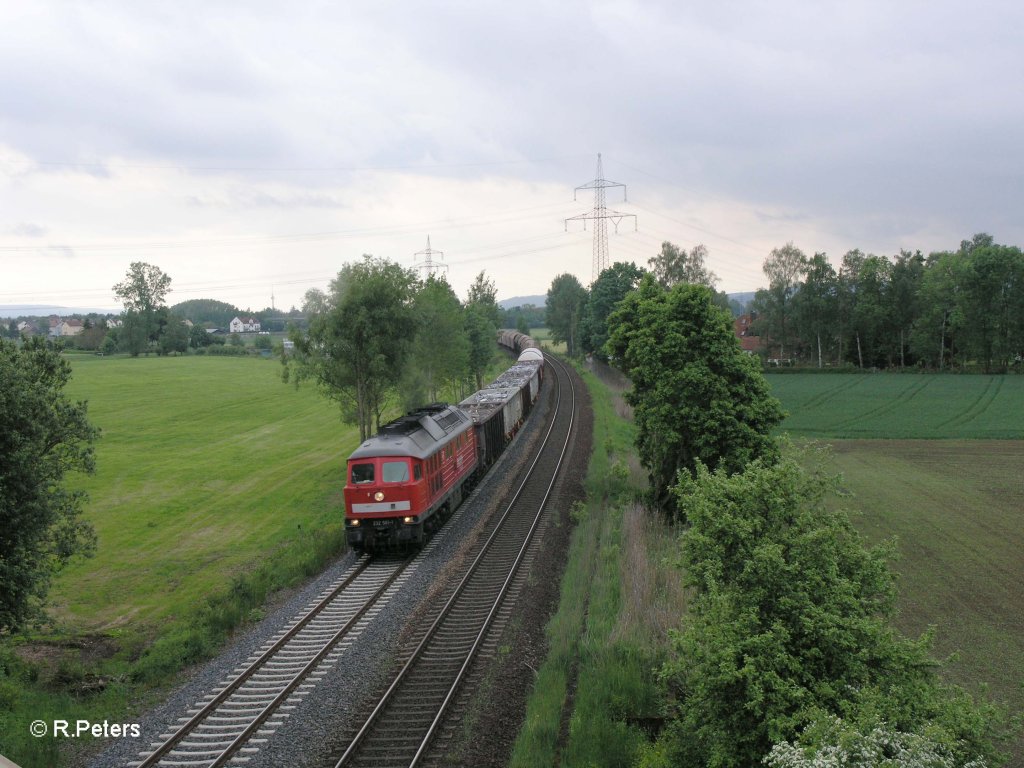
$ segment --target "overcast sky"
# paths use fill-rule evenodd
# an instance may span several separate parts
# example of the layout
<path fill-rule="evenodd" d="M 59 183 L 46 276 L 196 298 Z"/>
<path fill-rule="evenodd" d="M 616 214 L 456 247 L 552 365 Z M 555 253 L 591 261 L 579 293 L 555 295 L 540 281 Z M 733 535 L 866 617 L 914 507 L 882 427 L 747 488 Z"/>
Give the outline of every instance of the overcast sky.
<path fill-rule="evenodd" d="M 594 193 L 573 189 L 594 180 L 600 151 L 606 179 L 628 186 L 606 190 L 608 208 L 637 216 L 609 229 L 610 259 L 646 263 L 665 239 L 687 248 L 704 242 L 724 291 L 753 290 L 766 284 L 760 266 L 771 249 L 791 241 L 808 253 L 826 251 L 835 264 L 849 248 L 893 256 L 901 249 L 942 250 L 984 230 L 1002 243 L 1024 245 L 1024 6 L 1017 2 L 791 2 L 449 2 L 61 2 L 0 0 L 0 303 L 117 307 L 111 288 L 137 259 L 157 265 L 173 278 L 170 302 L 211 297 L 251 308 L 300 306 L 306 289 L 324 288 L 342 265 L 366 252 L 413 267 L 430 240 L 460 297 L 481 269 L 496 282 L 499 298 L 544 293 L 557 273 L 572 272 L 586 285 L 591 279 L 594 228 L 565 220 L 594 208 Z"/>

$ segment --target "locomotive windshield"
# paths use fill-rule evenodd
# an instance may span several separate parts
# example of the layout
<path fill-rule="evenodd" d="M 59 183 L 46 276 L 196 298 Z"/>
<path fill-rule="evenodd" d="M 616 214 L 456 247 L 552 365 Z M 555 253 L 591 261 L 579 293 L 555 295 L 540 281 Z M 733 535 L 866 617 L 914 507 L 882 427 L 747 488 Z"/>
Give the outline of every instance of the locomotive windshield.
<path fill-rule="evenodd" d="M 351 470 L 351 479 L 353 484 L 365 484 L 374 482 L 374 465 L 371 463 L 360 463 L 358 464 L 353 464 Z"/>
<path fill-rule="evenodd" d="M 409 480 L 409 475 L 408 464 L 403 461 L 385 461 L 382 466 L 383 481 L 387 483 L 392 482 L 405 482 Z"/>

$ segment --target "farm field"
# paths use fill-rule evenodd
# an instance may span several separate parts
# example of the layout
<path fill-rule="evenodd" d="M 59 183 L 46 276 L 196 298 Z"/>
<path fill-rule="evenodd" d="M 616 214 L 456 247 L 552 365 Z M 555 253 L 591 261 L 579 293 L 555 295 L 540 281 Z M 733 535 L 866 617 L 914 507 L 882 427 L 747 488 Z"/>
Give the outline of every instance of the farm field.
<path fill-rule="evenodd" d="M 357 443 L 357 432 L 341 423 L 335 408 L 310 385 L 297 390 L 282 383 L 277 362 L 253 358 L 186 357 L 138 359 L 79 356 L 72 358 L 73 378 L 68 388 L 69 397 L 89 400 L 89 417 L 103 432 L 96 446 L 97 474 L 74 481 L 91 495 L 85 514 L 95 527 L 99 538 L 96 557 L 76 563 L 62 574 L 51 595 L 58 617 L 78 631 L 108 631 L 127 623 L 149 626 L 184 611 L 220 587 L 219 582 L 249 568 L 255 560 L 299 534 L 330 523 L 338 513 L 338 500 L 331 501 L 344 455 Z"/>
<path fill-rule="evenodd" d="M 842 438 L 961 438 L 1024 439 L 1024 376 L 939 375 L 878 373 L 874 374 L 768 374 L 766 378 L 789 415 L 781 428 L 794 436 Z"/>
<path fill-rule="evenodd" d="M 789 415 L 781 428 L 797 439 L 820 439 L 834 447 L 835 464 L 852 496 L 841 503 L 852 513 L 853 524 L 873 543 L 896 537 L 899 558 L 892 566 L 899 577 L 899 629 L 913 637 L 935 626 L 935 655 L 949 660 L 944 675 L 976 693 L 985 685 L 993 698 L 1008 705 L 1012 713 L 1024 711 L 1024 377 L 887 374 L 776 374 L 766 376 Z M 1012 764 L 1024 764 L 1024 739 L 1018 739 Z"/>
<path fill-rule="evenodd" d="M 935 625 L 935 655 L 941 659 L 954 655 L 945 669 L 946 678 L 976 693 L 986 684 L 993 698 L 1008 705 L 1011 712 L 1024 712 L 1024 440 L 833 440 L 837 469 L 843 473 L 846 487 L 855 495 L 842 503 L 852 512 L 853 523 L 872 544 L 896 536 L 899 558 L 892 566 L 899 577 L 899 629 L 913 637 Z M 1024 765 L 1024 739 L 1018 740 L 1013 765 Z"/>

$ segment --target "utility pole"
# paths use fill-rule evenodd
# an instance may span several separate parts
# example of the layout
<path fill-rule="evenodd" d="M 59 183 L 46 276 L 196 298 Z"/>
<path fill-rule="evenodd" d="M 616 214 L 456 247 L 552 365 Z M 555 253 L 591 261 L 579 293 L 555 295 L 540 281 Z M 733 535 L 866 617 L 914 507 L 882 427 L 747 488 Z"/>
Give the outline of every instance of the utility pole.
<path fill-rule="evenodd" d="M 595 195 L 593 211 L 565 219 L 566 232 L 568 229 L 568 221 L 583 220 L 585 231 L 587 219 L 595 221 L 594 234 L 592 284 L 609 265 L 607 221 L 611 220 L 617 233 L 619 224 L 624 218 L 633 217 L 636 228 L 636 215 L 607 210 L 605 190 L 612 187 L 622 187 L 624 192 L 624 201 L 628 201 L 626 197 L 626 185 L 610 181 L 604 179 L 601 155 L 600 152 L 597 157 L 596 179 L 574 189 L 574 201 L 579 190 L 594 189 Z"/>
<path fill-rule="evenodd" d="M 420 256 L 424 257 L 423 261 L 414 265 L 413 269 L 418 269 L 423 271 L 423 280 L 425 281 L 436 272 L 448 270 L 448 265 L 441 262 L 433 262 L 433 256 L 436 255 L 443 257 L 443 252 L 434 250 L 430 247 L 430 239 L 428 234 L 427 241 L 427 247 L 424 251 L 417 252 L 414 256 Z"/>

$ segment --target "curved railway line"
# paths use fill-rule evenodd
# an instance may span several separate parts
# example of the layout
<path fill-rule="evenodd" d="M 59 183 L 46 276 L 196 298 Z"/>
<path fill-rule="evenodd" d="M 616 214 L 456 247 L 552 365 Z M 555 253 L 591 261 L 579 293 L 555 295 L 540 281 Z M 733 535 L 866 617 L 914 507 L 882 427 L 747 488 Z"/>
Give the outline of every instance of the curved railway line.
<path fill-rule="evenodd" d="M 392 682 L 373 707 L 336 762 L 335 768 L 354 766 L 417 766 L 430 761 L 432 746 L 436 753 L 443 750 L 445 733 L 442 725 L 493 623 L 510 596 L 522 567 L 538 537 L 534 535 L 544 523 L 544 512 L 569 447 L 577 417 L 576 394 L 567 369 L 558 361 L 552 361 L 557 388 L 550 425 L 541 447 L 514 496 L 473 559 L 458 584 L 401 666 Z"/>
<path fill-rule="evenodd" d="M 500 515 L 494 513 L 463 557 L 461 571 L 437 588 L 442 596 L 429 605 L 427 618 L 414 626 L 412 640 L 397 651 L 397 671 L 383 696 L 367 705 L 361 718 L 342 727 L 331 766 L 413 766 L 430 762 L 431 750 L 443 749 L 453 729 L 444 725 L 459 698 L 473 685 L 464 683 L 478 656 L 493 651 L 494 639 L 507 621 L 537 544 L 549 522 L 543 512 L 557 480 L 577 422 L 577 406 L 572 377 L 562 364 L 549 358 L 549 379 L 553 384 L 550 420 L 539 447 L 511 501 Z M 138 768 L 185 766 L 208 768 L 245 764 L 255 755 L 328 670 L 345 659 L 343 655 L 415 571 L 421 557 L 362 555 L 304 611 L 262 646 L 152 744 L 128 765 Z M 428 556 L 438 539 L 435 535 L 420 554 Z"/>

